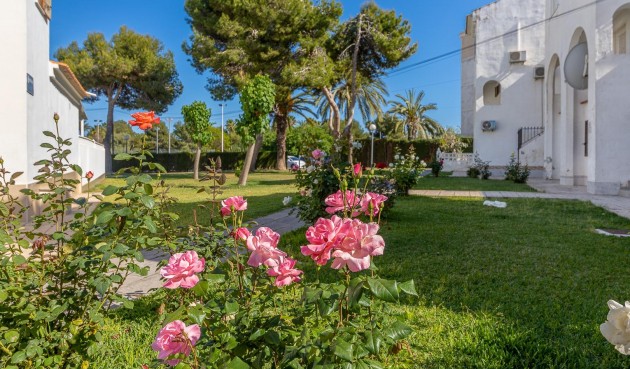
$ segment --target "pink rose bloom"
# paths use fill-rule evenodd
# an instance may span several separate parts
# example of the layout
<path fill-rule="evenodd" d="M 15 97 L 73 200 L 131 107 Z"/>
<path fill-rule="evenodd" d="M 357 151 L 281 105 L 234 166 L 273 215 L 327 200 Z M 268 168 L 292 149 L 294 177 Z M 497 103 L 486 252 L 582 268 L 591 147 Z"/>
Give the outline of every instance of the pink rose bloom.
<path fill-rule="evenodd" d="M 278 287 L 286 286 L 294 282 L 298 282 L 302 279 L 298 276 L 304 272 L 294 268 L 296 262 L 297 261 L 289 258 L 281 258 L 279 264 L 274 266 L 267 271 L 269 276 L 276 277 L 275 284 Z"/>
<path fill-rule="evenodd" d="M 238 228 L 235 233 L 237 239 L 239 239 L 243 241 L 246 241 L 249 236 L 251 235 L 249 230 L 247 228 L 241 227 L 242 228 Z"/>
<path fill-rule="evenodd" d="M 170 356 L 181 353 L 187 356 L 191 354 L 191 346 L 194 346 L 201 336 L 200 326 L 196 324 L 187 326 L 179 319 L 167 324 L 160 330 L 151 346 L 153 350 L 158 351 L 158 359 L 163 360 L 169 365 L 175 366 L 181 361 L 178 359 L 166 360 Z"/>
<path fill-rule="evenodd" d="M 355 196 L 354 192 L 346 189 L 345 196 L 345 200 L 342 194 L 341 189 L 335 193 L 329 196 L 325 199 L 325 203 L 328 207 L 324 210 L 329 214 L 334 214 L 340 211 L 343 211 L 347 209 L 353 209 L 353 216 L 356 216 L 354 208 L 359 205 L 360 198 Z"/>
<path fill-rule="evenodd" d="M 221 214 L 224 216 L 229 216 L 232 212 L 239 211 L 245 211 L 247 208 L 247 200 L 243 199 L 243 197 L 239 196 L 234 196 L 221 201 Z"/>
<path fill-rule="evenodd" d="M 277 238 L 274 243 L 274 235 L 266 233 L 267 231 L 260 232 L 260 228 L 255 235 L 257 236 L 249 236 L 246 241 L 247 247 L 252 253 L 248 260 L 248 265 L 254 267 L 258 267 L 263 264 L 271 267 L 280 264 L 280 259 L 287 256 L 287 254 L 277 248 Z M 276 233 L 267 228 L 271 232 Z"/>
<path fill-rule="evenodd" d="M 361 200 L 361 212 L 369 216 L 369 215 L 376 216 L 380 211 L 381 204 L 385 202 L 389 198 L 385 196 L 377 193 L 367 192 L 369 193 L 365 194 Z"/>
<path fill-rule="evenodd" d="M 331 257 L 331 251 L 340 244 L 344 237 L 349 224 L 349 220 L 345 220 L 335 215 L 331 219 L 319 218 L 314 225 L 308 228 L 306 232 L 306 237 L 309 243 L 301 248 L 302 255 L 309 256 L 319 265 L 325 265 Z"/>
<path fill-rule="evenodd" d="M 363 172 L 361 163 L 355 163 L 353 167 L 353 173 L 354 177 L 359 178 L 362 176 L 362 172 Z"/>
<path fill-rule="evenodd" d="M 312 152 L 312 157 L 317 160 L 321 159 L 323 158 L 325 154 L 322 150 L 318 149 L 317 149 Z"/>
<path fill-rule="evenodd" d="M 192 288 L 198 283 L 199 279 L 195 273 L 202 272 L 205 266 L 205 261 L 203 258 L 199 258 L 197 253 L 194 251 L 188 251 L 184 253 L 176 253 L 170 257 L 167 265 L 162 268 L 160 272 L 161 276 L 167 280 L 163 287 L 170 289 L 174 289 L 178 287 L 187 288 Z"/>
<path fill-rule="evenodd" d="M 260 227 L 256 232 L 256 236 L 260 238 L 262 241 L 270 244 L 274 247 L 277 247 L 280 238 L 279 234 L 268 227 Z"/>
<path fill-rule="evenodd" d="M 347 232 L 346 236 L 343 241 L 332 254 L 334 260 L 331 267 L 334 269 L 339 269 L 347 266 L 351 272 L 356 272 L 367 269 L 370 267 L 371 256 L 382 255 L 384 250 L 385 244 L 383 238 L 376 234 L 379 229 L 378 224 L 374 223 L 366 224 L 357 219 L 351 221 L 350 229 Z"/>

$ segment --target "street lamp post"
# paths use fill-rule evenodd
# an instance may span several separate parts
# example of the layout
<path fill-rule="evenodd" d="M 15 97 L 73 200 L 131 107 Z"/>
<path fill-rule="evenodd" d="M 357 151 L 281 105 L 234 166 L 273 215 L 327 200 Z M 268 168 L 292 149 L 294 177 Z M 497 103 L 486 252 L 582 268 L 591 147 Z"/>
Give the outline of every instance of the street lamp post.
<path fill-rule="evenodd" d="M 125 153 L 128 153 L 128 142 L 130 138 L 131 137 L 127 134 L 123 136 L 125 143 Z"/>
<path fill-rule="evenodd" d="M 376 129 L 376 125 L 374 124 L 370 124 L 369 127 L 369 129 L 371 133 L 371 165 L 373 168 L 374 164 L 374 134 Z"/>
<path fill-rule="evenodd" d="M 171 151 L 171 122 L 172 118 L 169 117 L 168 120 L 168 152 L 170 155 Z"/>
<path fill-rule="evenodd" d="M 159 154 L 159 126 L 156 126 L 156 154 Z"/>
<path fill-rule="evenodd" d="M 224 152 L 224 107 L 228 105 L 222 103 L 218 105 L 221 107 L 221 152 Z"/>

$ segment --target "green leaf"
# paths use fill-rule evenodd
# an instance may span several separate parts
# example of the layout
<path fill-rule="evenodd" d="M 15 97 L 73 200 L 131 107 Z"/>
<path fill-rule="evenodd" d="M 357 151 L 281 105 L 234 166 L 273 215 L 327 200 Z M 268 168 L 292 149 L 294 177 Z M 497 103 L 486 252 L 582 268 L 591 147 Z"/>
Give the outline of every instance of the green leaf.
<path fill-rule="evenodd" d="M 81 167 L 80 166 L 75 164 L 71 164 L 70 167 L 80 176 L 84 175 L 83 174 L 83 171 Z"/>
<path fill-rule="evenodd" d="M 396 281 L 381 279 L 368 278 L 368 284 L 373 295 L 379 299 L 389 302 L 397 302 L 399 298 L 399 294 L 397 285 Z"/>
<path fill-rule="evenodd" d="M 350 283 L 349 289 L 348 290 L 348 294 L 350 301 L 350 305 L 355 307 L 358 303 L 360 299 L 363 294 L 363 291 L 364 281 L 362 281 L 358 278 L 354 278 Z"/>
<path fill-rule="evenodd" d="M 153 193 L 153 188 L 150 183 L 145 183 L 143 187 L 146 194 L 148 195 L 152 195 Z"/>
<path fill-rule="evenodd" d="M 129 154 L 125 153 L 118 153 L 114 158 L 114 160 L 121 161 L 127 161 L 133 159 L 133 156 Z"/>
<path fill-rule="evenodd" d="M 43 134 L 48 137 L 55 138 L 56 138 L 56 136 L 53 132 L 49 131 L 43 131 Z"/>
<path fill-rule="evenodd" d="M 340 358 L 349 362 L 351 362 L 354 360 L 353 353 L 354 348 L 353 345 L 341 339 L 338 339 L 335 344 L 334 352 L 335 356 L 336 356 Z"/>
<path fill-rule="evenodd" d="M 16 351 L 18 352 L 14 353 L 11 359 L 11 363 L 16 364 L 23 362 L 26 358 L 26 352 L 24 351 Z"/>
<path fill-rule="evenodd" d="M 140 200 L 147 208 L 152 209 L 155 205 L 155 201 L 153 197 L 149 196 L 142 196 L 140 199 Z"/>
<path fill-rule="evenodd" d="M 215 283 L 221 283 L 225 281 L 225 275 L 221 274 L 210 274 L 205 276 L 208 282 Z"/>
<path fill-rule="evenodd" d="M 5 204 L 0 202 L 0 215 L 4 217 L 7 217 L 9 214 L 9 210 L 8 208 Z"/>
<path fill-rule="evenodd" d="M 134 307 L 134 302 L 130 300 L 125 300 L 127 299 L 123 300 L 123 307 L 127 309 L 133 309 Z"/>
<path fill-rule="evenodd" d="M 92 284 L 98 292 L 102 295 L 104 295 L 107 291 L 111 285 L 111 281 L 109 278 L 101 277 L 97 277 L 92 283 Z"/>
<path fill-rule="evenodd" d="M 413 279 L 408 281 L 398 284 L 399 291 L 406 293 L 406 294 L 418 297 L 418 294 L 416 290 L 414 281 Z"/>
<path fill-rule="evenodd" d="M 166 173 L 167 172 L 163 165 L 162 165 L 159 163 L 154 163 L 156 168 L 157 168 L 159 172 L 164 173 Z"/>
<path fill-rule="evenodd" d="M 226 368 L 231 369 L 248 369 L 251 367 L 250 366 L 238 357 L 236 357 L 233 359 L 228 363 Z"/>
<path fill-rule="evenodd" d="M 399 340 L 403 339 L 412 333 L 412 329 L 408 326 L 400 321 L 396 321 L 388 328 L 383 331 L 383 335 L 395 341 L 399 341 Z"/>
<path fill-rule="evenodd" d="M 142 183 L 148 183 L 152 182 L 153 179 L 152 178 L 149 174 L 143 174 L 138 177 L 138 181 Z"/>
<path fill-rule="evenodd" d="M 19 172 L 14 172 L 10 177 L 10 181 L 14 180 L 16 179 L 24 173 L 25 172 L 17 171 Z"/>
<path fill-rule="evenodd" d="M 102 195 L 105 196 L 109 196 L 114 194 L 118 192 L 119 188 L 115 186 L 111 185 L 109 185 L 102 191 Z"/>
<path fill-rule="evenodd" d="M 8 297 L 8 293 L 6 291 L 2 290 L 0 290 L 0 302 L 1 302 L 5 301 Z"/>
<path fill-rule="evenodd" d="M 275 346 L 279 346 L 280 344 L 280 337 L 278 333 L 274 331 L 270 330 L 272 331 L 267 331 L 264 336 L 265 341 L 269 344 Z"/>
<path fill-rule="evenodd" d="M 204 310 L 202 305 L 196 305 L 196 306 L 189 308 L 188 315 L 193 322 L 199 325 L 203 325 L 203 321 L 205 320 L 206 316 L 206 314 Z"/>
<path fill-rule="evenodd" d="M 52 144 L 48 143 L 44 143 L 40 144 L 40 147 L 48 149 L 54 149 L 54 146 Z"/>
<path fill-rule="evenodd" d="M 379 331 L 375 331 L 371 332 L 369 330 L 366 334 L 366 338 L 365 347 L 370 353 L 374 355 L 378 355 L 381 347 L 382 341 L 382 336 Z"/>
<path fill-rule="evenodd" d="M 229 302 L 225 304 L 225 310 L 227 314 L 229 314 L 236 313 L 239 309 L 239 303 L 235 302 Z"/>
<path fill-rule="evenodd" d="M 250 341 L 256 341 L 257 339 L 261 337 L 265 334 L 265 330 L 261 329 L 257 329 L 255 332 L 250 335 L 249 340 Z"/>
<path fill-rule="evenodd" d="M 96 223 L 97 225 L 109 223 L 112 219 L 114 216 L 114 212 L 110 211 L 104 211 L 98 215 L 96 219 Z"/>
<path fill-rule="evenodd" d="M 175 369 L 191 369 L 190 365 L 183 362 L 179 362 L 174 368 Z"/>
<path fill-rule="evenodd" d="M 27 263 L 27 259 L 23 256 L 20 254 L 14 254 L 12 258 L 14 264 L 17 265 L 21 265 Z"/>
<path fill-rule="evenodd" d="M 13 343 L 17 342 L 19 338 L 19 334 L 17 331 L 13 330 L 10 330 L 4 333 L 4 339 L 9 343 Z"/>
<path fill-rule="evenodd" d="M 146 217 L 142 220 L 144 220 L 144 223 L 148 230 L 152 233 L 156 233 L 157 231 L 157 227 L 153 221 L 150 217 Z"/>

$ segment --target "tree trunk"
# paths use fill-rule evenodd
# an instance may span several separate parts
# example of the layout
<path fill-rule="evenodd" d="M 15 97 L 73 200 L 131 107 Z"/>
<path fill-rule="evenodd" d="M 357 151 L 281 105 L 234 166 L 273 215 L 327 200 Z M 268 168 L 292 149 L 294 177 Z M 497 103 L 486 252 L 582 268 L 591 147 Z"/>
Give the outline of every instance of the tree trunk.
<path fill-rule="evenodd" d="M 256 137 L 255 145 L 251 163 L 250 171 L 252 172 L 256 170 L 257 168 L 257 161 L 259 153 L 262 147 L 263 138 L 263 134 L 258 134 Z"/>
<path fill-rule="evenodd" d="M 240 177 L 239 175 L 238 185 L 241 186 L 246 186 L 249 172 L 250 169 L 255 147 L 255 143 L 252 143 L 248 148 L 241 172 Z"/>
<path fill-rule="evenodd" d="M 198 143 L 197 146 L 194 163 L 194 171 L 193 178 L 194 180 L 198 180 L 199 178 L 199 168 L 201 153 L 201 147 Z"/>
<path fill-rule="evenodd" d="M 334 99 L 334 97 L 332 93 L 327 87 L 323 87 L 322 90 L 330 106 L 331 110 L 331 119 L 329 119 L 329 127 L 333 135 L 333 139 L 336 141 L 340 135 L 340 126 L 341 120 L 339 108 L 337 104 Z"/>
<path fill-rule="evenodd" d="M 353 163 L 353 144 L 352 146 L 353 140 L 353 135 L 352 130 L 349 130 L 347 134 L 348 142 L 348 155 L 347 159 L 349 164 L 352 165 Z"/>
<path fill-rule="evenodd" d="M 106 123 L 106 133 L 105 138 L 103 142 L 105 150 L 105 170 L 106 174 L 110 174 L 113 172 L 111 144 L 113 136 L 113 117 L 115 102 L 112 98 L 112 96 L 108 96 L 108 109 Z"/>
<path fill-rule="evenodd" d="M 277 137 L 276 140 L 277 157 L 276 170 L 286 170 L 286 138 L 288 126 L 288 116 L 284 115 L 277 114 L 274 119 L 275 121 Z"/>

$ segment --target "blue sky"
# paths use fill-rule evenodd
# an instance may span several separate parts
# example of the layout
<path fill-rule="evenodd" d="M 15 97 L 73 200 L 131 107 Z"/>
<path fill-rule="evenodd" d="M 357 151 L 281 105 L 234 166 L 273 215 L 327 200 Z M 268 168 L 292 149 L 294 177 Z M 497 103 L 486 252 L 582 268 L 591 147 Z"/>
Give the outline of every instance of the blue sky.
<path fill-rule="evenodd" d="M 161 117 L 173 117 L 173 123 L 180 119 L 182 106 L 197 100 L 205 101 L 212 110 L 212 121 L 220 126 L 221 114 L 220 102 L 214 101 L 205 88 L 206 76 L 197 74 L 188 61 L 181 47 L 182 43 L 190 37 L 191 31 L 187 22 L 182 0 L 150 0 L 66 1 L 58 0 L 53 3 L 53 17 L 51 22 L 50 43 L 51 57 L 58 48 L 66 46 L 75 40 L 81 44 L 89 32 L 102 32 L 108 40 L 123 24 L 139 33 L 152 35 L 162 41 L 165 47 L 174 53 L 179 76 L 184 86 L 184 92 Z M 491 2 L 490 0 L 447 0 L 443 1 L 409 0 L 375 0 L 378 5 L 386 9 L 393 9 L 412 24 L 412 38 L 419 46 L 417 53 L 399 67 L 410 65 L 460 48 L 459 34 L 464 28 L 466 15 L 475 9 Z M 429 114 L 445 126 L 460 127 L 460 55 L 456 54 L 447 58 L 384 77 L 392 100 L 396 94 L 403 94 L 408 89 L 424 90 L 426 95 L 424 103 L 437 103 L 439 109 Z M 85 106 L 90 122 L 106 119 L 106 103 L 102 100 Z M 343 0 L 344 18 L 354 15 L 365 1 L 359 0 Z M 238 99 L 226 103 L 225 120 L 238 117 L 240 110 Z M 117 108 L 114 119 L 130 120 L 129 113 Z"/>

